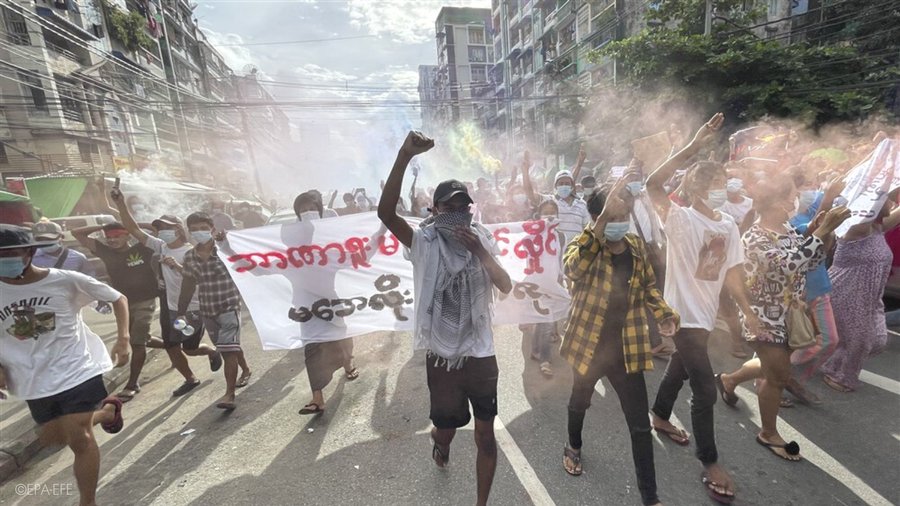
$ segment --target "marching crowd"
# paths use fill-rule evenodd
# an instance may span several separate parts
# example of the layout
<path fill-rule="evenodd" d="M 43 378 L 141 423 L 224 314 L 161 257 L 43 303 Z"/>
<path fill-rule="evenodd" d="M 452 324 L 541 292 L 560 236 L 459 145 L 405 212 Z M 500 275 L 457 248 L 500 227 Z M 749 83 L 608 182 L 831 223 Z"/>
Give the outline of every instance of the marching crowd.
<path fill-rule="evenodd" d="M 776 421 L 780 408 L 823 402 L 804 386 L 818 373 L 829 387 L 841 393 L 857 389 L 863 362 L 886 347 L 887 331 L 882 296 L 894 259 L 884 235 L 900 224 L 896 193 L 891 193 L 872 220 L 852 226 L 838 239 L 834 233 L 852 215 L 840 196 L 845 175 L 860 159 L 825 165 L 806 155 L 816 147 L 784 146 L 774 159 L 719 162 L 707 154 L 725 120 L 718 113 L 653 171 L 635 159 L 619 173 L 582 175 L 586 154 L 582 149 L 572 170 L 560 170 L 550 180 L 537 177 L 528 153 L 507 179 L 447 180 L 428 190 L 417 187 L 418 170 L 413 158 L 430 150 L 435 142 L 414 131 L 406 139 L 376 201 L 359 188 L 342 195 L 344 207 L 332 208 L 339 192 L 333 192 L 327 202 L 316 189 L 298 195 L 292 208 L 300 221 L 372 211 L 405 247 L 412 265 L 415 291 L 413 346 L 425 352 L 435 464 L 446 467 L 456 431 L 475 418 L 477 504 L 487 504 L 497 460 L 494 432 L 499 368 L 495 355 L 491 319 L 495 291 L 509 293 L 513 283 L 497 259 L 498 250 L 491 234 L 481 224 L 543 219 L 556 226 L 562 245 L 562 281 L 572 297 L 565 321 L 519 326 L 544 376 L 553 377 L 554 345 L 574 376 L 568 407 L 568 436 L 561 464 L 572 477 L 582 475 L 583 425 L 595 385 L 605 376 L 619 397 L 631 439 L 635 471 L 643 505 L 661 504 L 655 477 L 652 430 L 679 446 L 695 442 L 704 488 L 713 500 L 728 504 L 735 499 L 735 482 L 719 461 L 714 419 L 716 400 L 737 406 L 736 385 L 754 380 L 763 425 L 755 440 L 781 459 L 800 461 L 801 448 L 779 434 Z M 221 202 L 185 218 L 166 214 L 146 224 L 135 219 L 136 211 L 117 188 L 109 194 L 118 222 L 71 231 L 78 243 L 105 264 L 109 285 L 96 280 L 86 256 L 62 243 L 63 229 L 47 220 L 28 228 L 0 224 L 0 388 L 27 402 L 44 444 L 66 444 L 75 455 L 74 469 L 83 505 L 94 505 L 100 457 L 92 426 L 114 434 L 123 428 L 123 404 L 141 396 L 140 377 L 149 348 L 162 348 L 184 381 L 172 396 L 183 396 L 199 385 L 194 359 L 224 373 L 225 389 L 215 406 L 226 411 L 236 409 L 236 391 L 250 382 L 252 373 L 241 348 L 241 295 L 216 251 L 236 224 Z M 319 414 L 326 408 L 322 391 L 338 369 L 350 380 L 357 379 L 352 338 L 304 347 L 312 398 L 299 414 Z M 708 356 L 709 337 L 720 319 L 731 332 L 730 353 L 747 361 L 736 371 L 715 373 Z M 119 335 L 110 353 L 81 318 L 82 307 L 112 308 Z M 686 380 L 691 388 L 691 432 L 670 422 L 673 407 Z M 101 377 L 113 364 L 131 369 L 122 391 L 109 396 Z M 657 356 L 669 358 L 660 386 L 651 400 L 643 375 Z M 243 206 L 237 219 L 247 227 L 263 225 L 264 217 Z M 403 199 L 404 175 L 412 166 L 413 184 Z M 154 318 L 158 318 L 161 336 L 150 335 Z"/>

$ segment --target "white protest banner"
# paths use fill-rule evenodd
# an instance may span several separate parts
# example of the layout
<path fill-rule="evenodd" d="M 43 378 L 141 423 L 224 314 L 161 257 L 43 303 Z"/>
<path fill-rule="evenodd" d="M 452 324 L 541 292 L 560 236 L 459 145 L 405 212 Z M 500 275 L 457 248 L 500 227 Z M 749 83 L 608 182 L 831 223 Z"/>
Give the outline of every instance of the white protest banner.
<path fill-rule="evenodd" d="M 873 221 L 883 207 L 889 193 L 900 186 L 900 141 L 885 138 L 865 160 L 851 170 L 844 179 L 846 186 L 840 195 L 847 201 L 847 205 L 851 211 L 851 217 L 836 230 L 837 237 L 843 237 L 852 226 Z"/>
<path fill-rule="evenodd" d="M 218 254 L 227 267 L 251 313 L 265 350 L 300 348 L 306 343 L 329 341 L 380 331 L 412 330 L 414 296 L 412 266 L 404 257 L 404 247 L 385 228 L 373 212 L 334 218 L 228 232 L 228 242 L 219 248 Z M 570 296 L 559 283 L 561 247 L 553 225 L 536 221 L 487 226 L 497 241 L 501 263 L 513 279 L 514 287 L 510 294 L 500 297 L 495 304 L 495 323 L 531 323 L 555 321 L 565 316 Z M 410 220 L 413 227 L 418 226 L 417 220 Z"/>

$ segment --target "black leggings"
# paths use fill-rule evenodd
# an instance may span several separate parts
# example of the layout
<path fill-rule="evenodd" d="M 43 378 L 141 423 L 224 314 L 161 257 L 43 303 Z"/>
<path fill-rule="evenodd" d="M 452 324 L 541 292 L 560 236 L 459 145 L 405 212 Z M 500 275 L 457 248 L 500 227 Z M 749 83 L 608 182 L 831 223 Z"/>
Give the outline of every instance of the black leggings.
<path fill-rule="evenodd" d="M 618 396 L 631 435 L 632 451 L 638 485 L 643 504 L 648 505 L 658 503 L 651 430 L 648 414 L 648 400 L 645 380 L 642 372 L 628 374 L 625 369 L 624 354 L 621 336 L 610 338 L 601 336 L 591 364 L 586 374 L 582 376 L 574 369 L 574 382 L 568 408 L 569 414 L 568 429 L 570 446 L 574 449 L 580 449 L 582 445 L 582 432 L 585 413 L 591 404 L 591 399 L 597 382 L 605 376 L 609 381 Z"/>

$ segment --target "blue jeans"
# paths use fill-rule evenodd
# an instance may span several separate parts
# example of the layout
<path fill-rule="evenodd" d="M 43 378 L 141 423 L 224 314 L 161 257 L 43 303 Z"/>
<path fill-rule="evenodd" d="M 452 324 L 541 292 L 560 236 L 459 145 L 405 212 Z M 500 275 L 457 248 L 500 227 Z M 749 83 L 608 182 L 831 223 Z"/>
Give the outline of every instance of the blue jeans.
<path fill-rule="evenodd" d="M 545 323 L 539 323 L 535 325 L 532 340 L 532 355 L 539 358 L 540 362 L 549 362 L 551 358 L 551 350 L 552 340 L 556 332 L 556 326 L 555 322 L 549 322 Z"/>

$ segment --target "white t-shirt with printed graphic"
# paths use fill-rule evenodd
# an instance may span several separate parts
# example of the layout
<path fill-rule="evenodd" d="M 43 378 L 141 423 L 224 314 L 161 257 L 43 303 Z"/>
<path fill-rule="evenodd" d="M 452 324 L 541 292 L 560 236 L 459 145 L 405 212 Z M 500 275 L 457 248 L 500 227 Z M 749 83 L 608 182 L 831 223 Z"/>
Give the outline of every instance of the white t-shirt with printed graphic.
<path fill-rule="evenodd" d="M 122 295 L 107 285 L 78 272 L 51 269 L 43 280 L 24 285 L 16 285 L 0 282 L 0 364 L 5 372 L 10 393 L 23 400 L 45 398 L 75 387 L 94 377 L 112 369 L 112 361 L 102 340 L 86 326 L 81 316 L 81 308 L 97 300 L 114 303 Z"/>
<path fill-rule="evenodd" d="M 664 298 L 669 304 L 681 316 L 681 328 L 699 328 L 711 331 L 714 327 L 719 304 L 719 296 L 725 281 L 726 272 L 733 267 L 742 264 L 744 255 L 738 227 L 729 215 L 720 212 L 721 220 L 710 219 L 692 208 L 679 206 L 672 203 L 664 226 L 668 241 Z"/>

